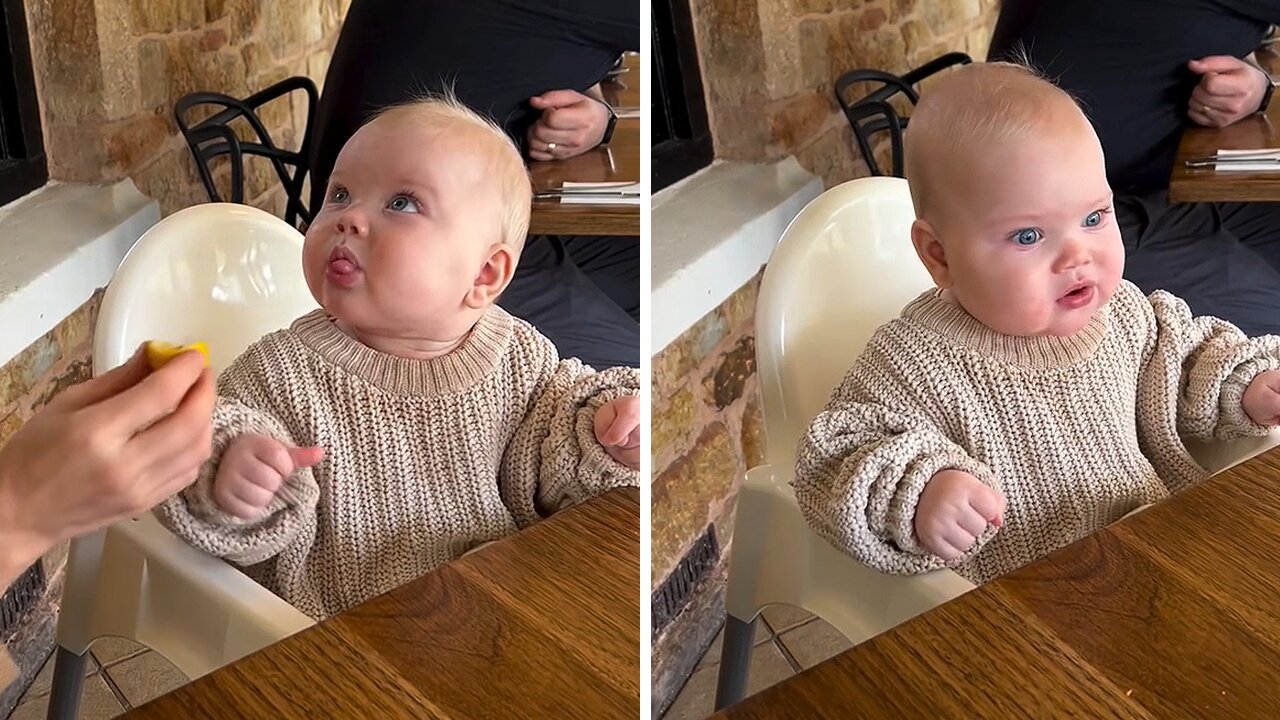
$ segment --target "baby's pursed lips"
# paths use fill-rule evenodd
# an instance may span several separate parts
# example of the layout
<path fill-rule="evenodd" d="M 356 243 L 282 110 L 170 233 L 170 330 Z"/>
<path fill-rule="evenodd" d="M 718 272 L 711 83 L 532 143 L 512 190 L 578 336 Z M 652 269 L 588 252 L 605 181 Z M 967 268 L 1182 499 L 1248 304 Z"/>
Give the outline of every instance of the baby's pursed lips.
<path fill-rule="evenodd" d="M 349 263 L 357 269 L 360 267 L 360 263 L 356 255 L 343 245 L 339 245 L 332 250 L 328 260 L 330 264 L 340 261 L 345 261 Z"/>

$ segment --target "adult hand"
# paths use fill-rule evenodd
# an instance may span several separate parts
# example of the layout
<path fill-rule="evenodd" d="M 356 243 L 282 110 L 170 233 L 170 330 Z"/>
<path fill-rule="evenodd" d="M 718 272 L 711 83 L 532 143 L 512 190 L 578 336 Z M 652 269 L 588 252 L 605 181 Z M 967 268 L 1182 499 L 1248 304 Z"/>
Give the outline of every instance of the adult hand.
<path fill-rule="evenodd" d="M 530 98 L 530 106 L 542 111 L 541 118 L 528 130 L 527 143 L 529 157 L 534 160 L 567 159 L 581 154 L 597 146 L 603 138 L 610 116 L 609 109 L 599 100 L 573 90 L 555 90 Z"/>
<path fill-rule="evenodd" d="M 1260 68 L 1244 60 L 1230 56 L 1210 56 L 1188 62 L 1188 69 L 1202 77 L 1192 94 L 1188 108 L 1189 117 L 1198 124 L 1208 127 L 1225 127 L 1257 112 L 1270 79 Z"/>
<path fill-rule="evenodd" d="M 151 373 L 140 350 L 120 368 L 64 391 L 25 424 L 0 451 L 0 589 L 57 542 L 143 512 L 192 482 L 201 463 L 210 455 L 211 418 L 215 397 L 212 375 L 199 352 L 187 352 Z"/>

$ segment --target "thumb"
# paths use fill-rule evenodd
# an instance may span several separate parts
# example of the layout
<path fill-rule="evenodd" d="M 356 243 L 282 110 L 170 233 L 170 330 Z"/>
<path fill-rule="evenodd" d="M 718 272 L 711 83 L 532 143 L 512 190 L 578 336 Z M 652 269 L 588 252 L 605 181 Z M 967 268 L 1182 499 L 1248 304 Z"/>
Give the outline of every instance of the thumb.
<path fill-rule="evenodd" d="M 1216 73 L 1224 73 L 1239 70 L 1243 61 L 1228 55 L 1215 55 L 1188 62 L 1188 69 L 1197 74 Z"/>
<path fill-rule="evenodd" d="M 581 94 L 572 90 L 553 90 L 530 98 L 530 103 L 534 108 L 542 110 L 554 108 L 570 106 L 580 102 L 586 97 Z"/>
<path fill-rule="evenodd" d="M 306 468 L 313 466 L 322 460 L 325 454 L 324 448 L 313 446 L 314 447 L 294 448 L 287 448 L 288 455 L 294 466 L 294 470 Z"/>

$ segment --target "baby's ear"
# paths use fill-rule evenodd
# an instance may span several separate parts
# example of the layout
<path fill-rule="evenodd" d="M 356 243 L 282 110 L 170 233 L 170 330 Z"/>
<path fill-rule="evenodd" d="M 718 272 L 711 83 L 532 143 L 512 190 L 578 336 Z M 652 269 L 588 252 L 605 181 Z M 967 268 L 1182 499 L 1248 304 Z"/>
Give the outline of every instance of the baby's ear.
<path fill-rule="evenodd" d="M 940 242 L 932 225 L 923 219 L 916 219 L 913 223 L 911 229 L 911 240 L 919 258 L 931 276 L 936 286 L 943 289 L 948 289 L 953 285 L 948 263 L 943 246 Z"/>
<path fill-rule="evenodd" d="M 491 248 L 463 302 L 466 306 L 473 309 L 483 309 L 494 303 L 510 282 L 515 272 L 517 259 L 513 248 L 506 244 L 497 244 Z"/>

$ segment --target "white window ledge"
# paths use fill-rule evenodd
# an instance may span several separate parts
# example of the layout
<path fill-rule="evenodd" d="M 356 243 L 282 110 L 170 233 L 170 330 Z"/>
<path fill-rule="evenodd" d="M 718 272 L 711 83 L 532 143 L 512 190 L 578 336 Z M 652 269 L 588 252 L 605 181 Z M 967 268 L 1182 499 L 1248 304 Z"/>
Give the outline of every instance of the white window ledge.
<path fill-rule="evenodd" d="M 656 194 L 652 201 L 651 350 L 655 355 L 752 278 L 766 262 L 786 227 L 804 206 L 823 191 L 821 180 L 803 169 L 792 156 L 772 164 L 716 163 L 683 181 Z"/>
<path fill-rule="evenodd" d="M 95 290 L 107 285 L 124 256 L 145 230 L 160 220 L 158 203 L 141 194 L 129 179 L 110 185 L 49 184 L 0 209 L 0 364 L 6 363 L 64 319 L 91 297 Z"/>

